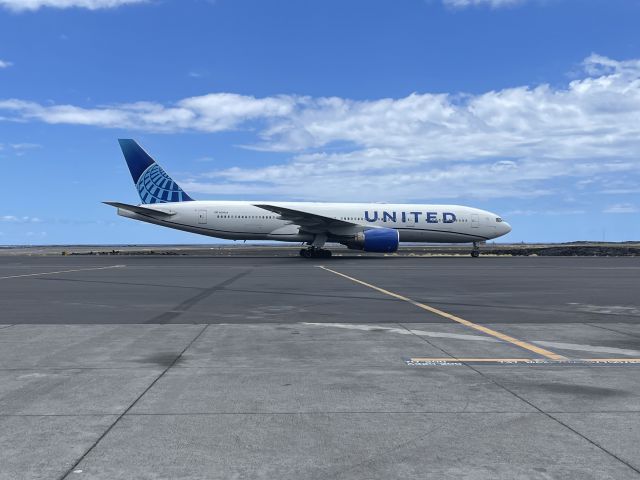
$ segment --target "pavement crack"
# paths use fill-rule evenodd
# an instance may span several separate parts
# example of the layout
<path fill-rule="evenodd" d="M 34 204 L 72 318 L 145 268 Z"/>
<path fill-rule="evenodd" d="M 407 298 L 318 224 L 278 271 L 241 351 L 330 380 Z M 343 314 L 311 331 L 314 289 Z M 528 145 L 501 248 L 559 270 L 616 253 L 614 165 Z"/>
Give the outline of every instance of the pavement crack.
<path fill-rule="evenodd" d="M 194 296 L 187 299 L 178 305 L 163 313 L 152 318 L 143 323 L 150 324 L 165 324 L 170 322 L 184 313 L 196 304 L 218 291 L 222 290 L 236 281 L 252 272 L 254 269 L 249 269 L 213 286 L 203 290 Z"/>
<path fill-rule="evenodd" d="M 507 392 L 522 402 L 528 405 L 544 416 L 564 427 L 587 442 L 626 466 L 638 474 L 640 474 L 640 470 L 614 453 L 608 450 L 604 447 L 581 433 L 556 417 L 549 412 L 545 411 L 533 403 L 496 380 L 487 375 L 473 366 L 461 360 L 457 359 L 461 363 L 475 372 L 485 379 Z M 451 357 L 457 358 L 443 349 L 434 345 L 425 338 L 421 336 L 416 335 L 417 337 Z M 407 327 L 399 323 L 397 324 L 411 332 Z"/>
<path fill-rule="evenodd" d="M 623 335 L 629 336 L 635 338 L 640 338 L 640 335 L 634 333 L 621 331 L 612 328 L 594 324 L 590 323 L 584 323 L 585 325 L 596 328 L 604 330 L 609 331 Z"/>
<path fill-rule="evenodd" d="M 432 347 L 442 352 L 447 356 L 451 357 L 453 360 L 460 361 L 456 356 L 444 349 L 436 345 L 423 336 L 417 334 L 412 330 L 407 327 L 401 323 L 396 323 L 399 327 L 408 331 L 412 335 L 418 338 L 428 344 Z M 464 364 L 468 366 L 465 362 L 460 362 Z"/>
<path fill-rule="evenodd" d="M 415 445 L 421 440 L 425 439 L 438 430 L 442 429 L 444 425 L 437 425 L 432 428 L 418 435 L 401 442 L 386 450 L 377 454 L 372 454 L 363 459 L 344 468 L 339 468 L 329 474 L 328 472 L 321 472 L 321 474 L 315 478 L 327 479 L 334 478 L 343 478 L 346 473 L 367 465 L 372 465 L 380 462 L 389 457 L 396 452 L 411 445 Z"/>
<path fill-rule="evenodd" d="M 60 478 L 60 480 L 66 479 L 76 468 L 96 447 L 119 422 L 141 399 L 181 358 L 184 353 L 194 344 L 207 329 L 210 325 L 206 324 L 179 354 L 175 358 L 170 365 L 167 366 L 134 400 L 107 428 L 97 439 L 81 456 Z"/>
<path fill-rule="evenodd" d="M 519 400 L 533 408 L 538 412 L 553 421 L 570 431 L 601 451 L 623 464 L 638 474 L 640 474 L 640 470 L 631 464 L 593 440 L 584 435 L 549 412 L 544 410 L 506 386 L 477 369 L 471 365 L 466 365 L 484 378 L 510 394 Z"/>

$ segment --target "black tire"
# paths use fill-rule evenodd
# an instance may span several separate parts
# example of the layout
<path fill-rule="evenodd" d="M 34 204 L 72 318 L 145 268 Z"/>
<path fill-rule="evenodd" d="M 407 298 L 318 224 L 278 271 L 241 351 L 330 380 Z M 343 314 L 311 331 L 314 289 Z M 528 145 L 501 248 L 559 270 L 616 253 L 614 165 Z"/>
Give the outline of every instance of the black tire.
<path fill-rule="evenodd" d="M 478 258 L 480 256 L 480 252 L 475 250 L 471 252 L 471 256 L 474 258 Z"/>
<path fill-rule="evenodd" d="M 304 248 L 300 250 L 299 255 L 302 257 L 306 257 L 306 248 L 305 250 Z"/>
<path fill-rule="evenodd" d="M 324 250 L 323 253 L 323 258 L 331 258 L 332 256 L 332 252 L 328 250 Z"/>

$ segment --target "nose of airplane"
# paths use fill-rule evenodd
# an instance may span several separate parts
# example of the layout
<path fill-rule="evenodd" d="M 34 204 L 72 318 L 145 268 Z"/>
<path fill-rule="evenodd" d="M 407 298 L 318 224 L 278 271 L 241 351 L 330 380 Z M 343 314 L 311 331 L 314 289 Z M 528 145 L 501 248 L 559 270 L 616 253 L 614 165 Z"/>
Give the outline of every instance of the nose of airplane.
<path fill-rule="evenodd" d="M 501 225 L 502 225 L 503 232 L 502 234 L 504 235 L 509 233 L 512 229 L 511 225 L 508 223 L 503 221 Z"/>

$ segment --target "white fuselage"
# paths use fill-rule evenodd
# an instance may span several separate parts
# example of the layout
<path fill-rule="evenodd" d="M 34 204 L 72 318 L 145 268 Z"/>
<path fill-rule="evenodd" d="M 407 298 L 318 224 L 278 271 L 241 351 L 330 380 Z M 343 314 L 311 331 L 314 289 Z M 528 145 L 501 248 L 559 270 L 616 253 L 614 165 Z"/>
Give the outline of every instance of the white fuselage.
<path fill-rule="evenodd" d="M 381 227 L 399 230 L 400 242 L 425 242 L 464 243 L 485 241 L 504 235 L 512 228 L 497 215 L 487 211 L 458 205 L 408 204 L 271 202 L 285 208 L 307 212 L 339 220 L 343 220 L 364 228 Z M 315 236 L 313 232 L 305 230 L 304 226 L 283 219 L 277 214 L 254 205 L 262 202 L 232 201 L 189 201 L 185 202 L 143 205 L 148 208 L 173 214 L 161 219 L 121 209 L 117 212 L 123 216 L 172 228 L 219 238 L 235 240 L 269 240 L 299 242 L 312 242 Z M 353 234 L 353 228 L 337 225 L 329 228 L 329 241 L 335 241 Z"/>

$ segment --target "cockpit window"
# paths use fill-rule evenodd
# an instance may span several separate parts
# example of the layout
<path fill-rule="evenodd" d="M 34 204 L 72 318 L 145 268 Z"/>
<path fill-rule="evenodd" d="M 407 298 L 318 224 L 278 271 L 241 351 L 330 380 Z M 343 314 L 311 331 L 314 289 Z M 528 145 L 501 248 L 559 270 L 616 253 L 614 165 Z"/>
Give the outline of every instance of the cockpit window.
<path fill-rule="evenodd" d="M 497 223 L 503 222 L 502 218 L 498 217 L 496 217 L 496 222 L 499 222 Z"/>

